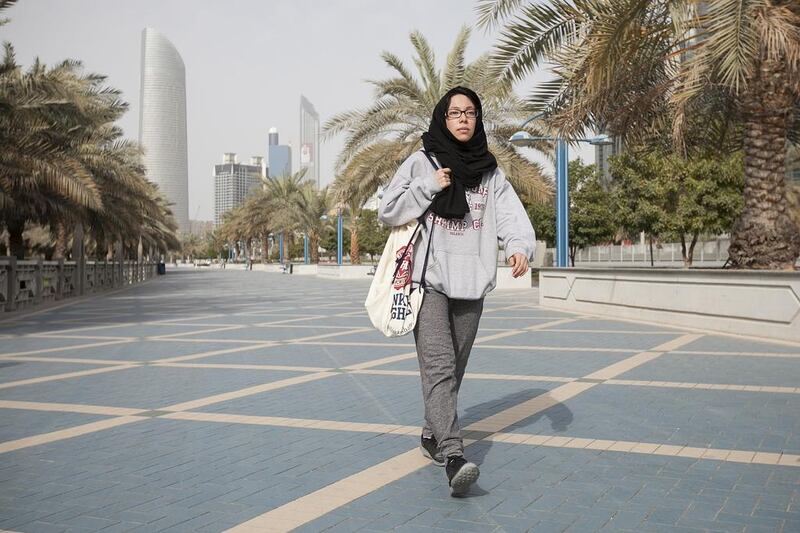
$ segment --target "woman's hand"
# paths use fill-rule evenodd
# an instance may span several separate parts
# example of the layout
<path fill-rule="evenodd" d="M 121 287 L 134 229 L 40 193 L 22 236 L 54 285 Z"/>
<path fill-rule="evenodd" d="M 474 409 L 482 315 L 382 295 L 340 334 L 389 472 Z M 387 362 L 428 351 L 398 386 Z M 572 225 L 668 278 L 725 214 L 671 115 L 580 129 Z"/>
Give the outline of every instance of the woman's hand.
<path fill-rule="evenodd" d="M 447 188 L 451 183 L 451 178 L 450 176 L 451 172 L 451 168 L 441 168 L 436 171 L 435 176 L 439 185 L 443 189 Z"/>
<path fill-rule="evenodd" d="M 528 259 L 523 254 L 519 253 L 515 253 L 508 259 L 508 263 L 512 268 L 512 275 L 514 278 L 518 278 L 526 273 L 528 269 Z"/>

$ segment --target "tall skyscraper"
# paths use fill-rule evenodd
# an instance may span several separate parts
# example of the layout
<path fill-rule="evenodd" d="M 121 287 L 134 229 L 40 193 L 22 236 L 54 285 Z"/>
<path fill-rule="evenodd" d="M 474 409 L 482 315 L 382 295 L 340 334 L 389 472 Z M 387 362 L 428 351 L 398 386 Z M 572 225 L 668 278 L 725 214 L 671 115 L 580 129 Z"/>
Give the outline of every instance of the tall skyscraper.
<path fill-rule="evenodd" d="M 270 129 L 268 133 L 268 145 L 271 146 L 277 146 L 279 143 L 279 136 L 277 128 L 274 127 L 270 128 Z"/>
<path fill-rule="evenodd" d="M 291 146 L 279 145 L 279 137 L 278 130 L 273 127 L 269 129 L 268 137 L 268 160 L 269 176 L 273 178 L 292 174 Z"/>
<path fill-rule="evenodd" d="M 214 222 L 216 227 L 221 223 L 224 213 L 242 204 L 249 193 L 261 186 L 265 171 L 263 157 L 256 156 L 252 157 L 249 165 L 239 163 L 235 153 L 224 153 L 223 158 L 223 163 L 214 166 L 215 204 Z"/>
<path fill-rule="evenodd" d="M 599 171 L 601 183 L 606 187 L 611 183 L 611 176 L 609 164 L 609 157 L 620 155 L 623 150 L 623 144 L 620 137 L 610 136 L 610 144 L 595 144 L 595 168 Z"/>
<path fill-rule="evenodd" d="M 185 68 L 182 58 L 172 43 L 154 29 L 146 27 L 142 32 L 139 141 L 145 151 L 144 160 L 148 179 L 158 185 L 160 190 L 171 204 L 171 208 L 181 231 L 189 231 L 188 180 Z"/>
<path fill-rule="evenodd" d="M 315 182 L 318 188 L 320 186 L 319 157 L 319 117 L 313 105 L 305 97 L 301 95 L 300 102 L 300 169 L 307 169 L 305 179 Z"/>

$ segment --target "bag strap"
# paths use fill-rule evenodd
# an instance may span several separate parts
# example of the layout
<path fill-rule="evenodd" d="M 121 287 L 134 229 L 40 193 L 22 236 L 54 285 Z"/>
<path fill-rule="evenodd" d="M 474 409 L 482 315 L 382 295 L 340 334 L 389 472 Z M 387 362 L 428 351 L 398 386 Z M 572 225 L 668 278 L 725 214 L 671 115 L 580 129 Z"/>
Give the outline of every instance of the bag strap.
<path fill-rule="evenodd" d="M 437 164 L 433 159 L 429 152 L 423 149 L 424 150 L 421 150 L 425 155 L 436 171 L 440 168 Z"/>
<path fill-rule="evenodd" d="M 422 276 L 421 275 L 420 285 L 424 291 L 426 286 L 425 279 L 430 251 L 432 240 L 433 228 L 436 224 L 432 224 L 428 237 L 429 240 L 423 265 Z M 429 152 L 423 149 L 422 151 L 435 170 L 439 170 L 440 168 L 434 160 Z M 421 224 L 424 224 L 424 219 L 430 209 L 430 205 L 421 218 Z M 435 223 L 435 216 L 434 221 Z"/>
<path fill-rule="evenodd" d="M 396 266 L 392 278 L 392 284 L 395 281 L 398 273 L 403 261 L 408 253 L 409 248 L 419 234 L 420 227 L 422 226 L 421 221 L 415 228 L 410 239 L 405 247 L 403 252 L 400 257 L 396 259 Z"/>

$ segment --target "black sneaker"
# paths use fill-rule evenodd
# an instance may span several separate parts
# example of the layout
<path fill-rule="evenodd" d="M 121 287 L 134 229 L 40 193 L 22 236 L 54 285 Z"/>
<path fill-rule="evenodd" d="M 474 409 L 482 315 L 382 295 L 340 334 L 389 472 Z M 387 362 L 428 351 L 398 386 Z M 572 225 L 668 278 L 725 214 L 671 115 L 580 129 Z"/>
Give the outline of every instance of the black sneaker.
<path fill-rule="evenodd" d="M 446 471 L 449 482 L 451 494 L 453 496 L 461 496 L 467 493 L 470 487 L 479 477 L 479 468 L 474 464 L 465 460 L 461 455 L 447 457 Z"/>
<path fill-rule="evenodd" d="M 444 458 L 438 448 L 438 444 L 435 437 L 426 438 L 422 435 L 420 447 L 423 456 L 431 460 L 434 465 L 441 467 L 445 465 Z"/>

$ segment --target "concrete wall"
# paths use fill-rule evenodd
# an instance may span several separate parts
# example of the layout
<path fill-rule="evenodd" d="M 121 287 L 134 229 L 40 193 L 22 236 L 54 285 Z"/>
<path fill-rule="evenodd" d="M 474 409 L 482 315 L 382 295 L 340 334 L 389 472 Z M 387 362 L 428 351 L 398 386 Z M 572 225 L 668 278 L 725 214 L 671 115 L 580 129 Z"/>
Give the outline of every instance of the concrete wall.
<path fill-rule="evenodd" d="M 775 340 L 800 341 L 800 272 L 776 272 L 711 270 L 633 269 L 545 268 L 540 271 L 540 305 L 552 308 L 724 332 L 762 337 Z"/>
<path fill-rule="evenodd" d="M 525 274 L 518 278 L 513 278 L 511 272 L 512 271 L 511 267 L 505 266 L 498 266 L 497 271 L 497 289 L 532 289 L 532 279 L 530 270 Z"/>
<path fill-rule="evenodd" d="M 318 265 L 317 276 L 322 277 L 344 279 L 372 279 L 372 277 L 367 274 L 374 268 L 373 265 Z"/>

